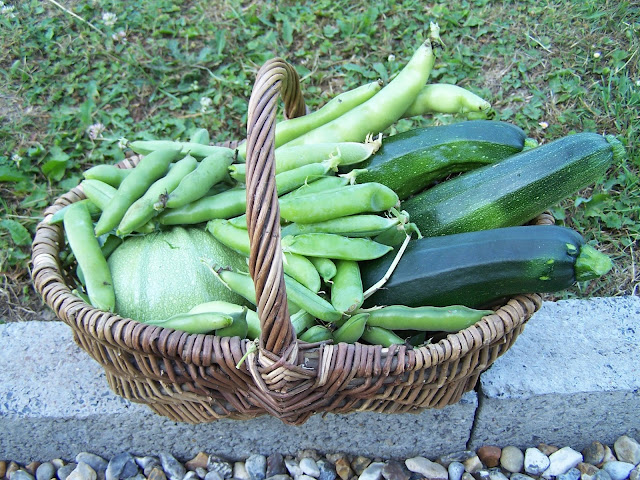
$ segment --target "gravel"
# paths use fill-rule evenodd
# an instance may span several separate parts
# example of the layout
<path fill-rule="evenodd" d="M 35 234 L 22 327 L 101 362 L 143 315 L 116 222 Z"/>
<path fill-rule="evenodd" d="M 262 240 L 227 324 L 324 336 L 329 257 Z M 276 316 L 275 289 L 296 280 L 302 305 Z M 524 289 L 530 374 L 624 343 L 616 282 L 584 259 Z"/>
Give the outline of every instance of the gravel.
<path fill-rule="evenodd" d="M 348 455 L 338 452 L 323 453 L 313 450 L 304 450 L 293 456 L 284 456 L 276 452 L 265 455 L 256 453 L 241 461 L 220 458 L 213 452 L 200 452 L 194 458 L 178 459 L 168 452 L 143 456 L 124 451 L 111 458 L 103 458 L 91 452 L 78 452 L 75 458 L 20 464 L 10 459 L 0 459 L 0 480 L 415 480 L 640 480 L 640 441 L 624 434 L 611 445 L 605 445 L 595 440 L 580 453 L 570 447 L 541 444 L 522 449 L 509 445 L 503 447 L 484 445 L 476 451 L 469 450 L 450 453 L 433 459 L 424 456 L 402 459 L 387 459 Z"/>

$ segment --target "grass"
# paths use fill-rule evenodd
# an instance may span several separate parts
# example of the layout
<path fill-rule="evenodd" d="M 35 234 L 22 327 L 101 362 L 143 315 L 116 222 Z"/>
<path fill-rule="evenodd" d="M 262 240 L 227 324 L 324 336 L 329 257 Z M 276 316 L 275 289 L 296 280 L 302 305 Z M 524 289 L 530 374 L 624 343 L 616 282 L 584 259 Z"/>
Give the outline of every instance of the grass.
<path fill-rule="evenodd" d="M 380 78 L 387 80 L 400 70 L 424 35 L 431 20 L 439 23 L 446 48 L 442 49 L 430 80 L 460 84 L 493 102 L 494 118 L 516 123 L 541 143 L 573 132 L 592 131 L 615 134 L 626 144 L 630 158 L 612 167 L 608 176 L 553 209 L 559 223 L 578 229 L 590 243 L 611 255 L 616 266 L 606 278 L 582 284 L 562 293 L 562 297 L 638 295 L 638 249 L 640 196 L 638 182 L 640 159 L 638 146 L 640 97 L 640 7 L 632 1 L 545 1 L 491 2 L 485 0 L 450 2 L 362 2 L 321 0 L 317 2 L 256 2 L 189 0 L 151 0 L 144 2 L 73 0 L 22 0 L 0 4 L 0 144 L 0 271 L 3 276 L 0 292 L 0 319 L 15 320 L 36 318 L 43 308 L 29 281 L 30 241 L 45 206 L 79 182 L 82 170 L 99 163 L 114 163 L 124 158 L 118 139 L 185 138 L 197 127 L 208 128 L 214 140 L 240 139 L 245 135 L 247 103 L 255 74 L 262 63 L 275 56 L 283 56 L 299 71 L 308 106 L 313 110 L 341 91 Z M 393 131 L 458 120 L 449 116 L 400 121 Z M 94 125 L 103 125 L 95 139 L 88 133 Z"/>

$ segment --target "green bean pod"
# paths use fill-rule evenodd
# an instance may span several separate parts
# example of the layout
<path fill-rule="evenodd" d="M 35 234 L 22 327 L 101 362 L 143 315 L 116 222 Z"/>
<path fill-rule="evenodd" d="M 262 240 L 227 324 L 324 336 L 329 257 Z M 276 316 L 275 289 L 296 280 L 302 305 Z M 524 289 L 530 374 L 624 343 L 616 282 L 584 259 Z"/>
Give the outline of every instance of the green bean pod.
<path fill-rule="evenodd" d="M 228 173 L 228 168 L 233 161 L 233 152 L 224 150 L 219 154 L 211 155 L 202 159 L 194 170 L 188 174 L 181 180 L 179 185 L 172 191 L 164 202 L 158 202 L 153 206 L 156 210 L 161 211 L 165 208 L 180 208 L 205 196 L 212 187 L 225 179 Z"/>
<path fill-rule="evenodd" d="M 189 312 L 190 313 L 218 312 L 232 316 L 239 313 L 244 309 L 246 309 L 245 317 L 247 324 L 247 330 L 246 337 L 253 341 L 259 337 L 261 331 L 260 322 L 258 315 L 255 311 L 236 304 L 224 301 L 217 300 L 200 304 L 192 308 Z"/>
<path fill-rule="evenodd" d="M 380 345 L 386 348 L 390 347 L 393 344 L 405 344 L 404 340 L 392 331 L 381 327 L 373 326 L 366 326 L 361 338 L 368 343 L 374 345 Z"/>
<path fill-rule="evenodd" d="M 382 86 L 381 81 L 376 81 L 353 89 L 342 93 L 331 99 L 322 107 L 314 112 L 309 113 L 303 116 L 282 121 L 276 124 L 274 144 L 276 148 L 306 133 L 339 117 L 350 110 L 365 102 L 379 92 Z M 239 145 L 239 155 L 242 159 L 246 157 L 246 144 Z"/>
<path fill-rule="evenodd" d="M 370 314 L 368 325 L 397 330 L 436 331 L 457 332 L 474 324 L 483 317 L 495 313 L 491 310 L 479 310 L 459 305 L 443 307 L 424 306 L 420 307 L 409 307 L 402 305 L 394 305 L 381 308 L 365 310 Z"/>
<path fill-rule="evenodd" d="M 393 227 L 398 225 L 400 221 L 397 217 L 389 218 L 374 214 L 357 214 L 314 223 L 292 223 L 282 228 L 282 236 L 291 235 L 297 235 L 307 233 L 332 233 L 350 237 L 371 237 L 382 233 Z"/>
<path fill-rule="evenodd" d="M 431 43 L 428 39 L 417 49 L 410 60 L 395 78 L 375 95 L 364 103 L 352 109 L 336 119 L 292 140 L 288 145 L 314 144 L 340 141 L 350 141 L 361 142 L 365 140 L 369 134 L 377 134 L 385 130 L 396 122 L 400 118 L 415 99 L 421 89 L 426 83 L 434 64 L 434 57 Z"/>
<path fill-rule="evenodd" d="M 200 159 L 215 154 L 219 154 L 224 151 L 232 151 L 231 149 L 224 147 L 208 145 L 204 145 L 199 143 L 162 140 L 152 140 L 146 141 L 143 140 L 131 142 L 127 145 L 135 152 L 142 155 L 147 155 L 159 150 L 178 149 L 183 156 L 188 154 Z"/>
<path fill-rule="evenodd" d="M 330 330 L 326 327 L 321 325 L 314 325 L 309 328 L 300 335 L 299 340 L 310 343 L 322 342 L 332 340 L 332 334 Z"/>
<path fill-rule="evenodd" d="M 289 222 L 304 223 L 315 223 L 356 214 L 378 212 L 388 210 L 398 205 L 399 199 L 396 193 L 387 186 L 375 182 L 354 185 L 349 185 L 330 191 L 325 191 L 280 199 L 280 212 L 282 217 Z"/>
<path fill-rule="evenodd" d="M 170 163 L 177 158 L 181 153 L 177 150 L 158 150 L 142 158 L 140 162 L 133 170 L 123 181 L 118 189 L 111 202 L 107 205 L 99 219 L 95 229 L 96 236 L 106 233 L 117 227 L 124 216 L 127 210 L 136 200 L 142 196 L 153 183 L 164 175 L 167 171 Z"/>
<path fill-rule="evenodd" d="M 290 316 L 290 320 L 295 331 L 297 336 L 303 332 L 314 325 L 315 325 L 316 321 L 315 317 L 309 313 L 303 310 L 301 310 Z"/>
<path fill-rule="evenodd" d="M 111 274 L 108 265 L 100 247 L 98 240 L 94 234 L 92 218 L 85 204 L 74 203 L 72 208 L 67 211 L 63 221 L 64 229 L 67 235 L 69 245 L 79 265 L 84 273 L 87 293 L 92 305 L 98 309 L 113 312 L 115 307 L 115 296 Z"/>
<path fill-rule="evenodd" d="M 114 165 L 99 165 L 92 167 L 83 172 L 83 178 L 90 180 L 97 180 L 105 183 L 115 188 L 119 187 L 122 182 L 133 170 L 129 168 L 119 168 Z"/>
<path fill-rule="evenodd" d="M 210 136 L 208 130 L 204 128 L 198 128 L 191 134 L 189 142 L 194 143 L 205 145 L 209 145 L 210 141 Z"/>
<path fill-rule="evenodd" d="M 369 314 L 367 313 L 361 313 L 351 317 L 341 326 L 332 333 L 334 343 L 356 343 L 362 336 L 366 327 Z"/>
<path fill-rule="evenodd" d="M 337 271 L 336 265 L 331 259 L 322 257 L 307 257 L 315 267 L 322 279 L 325 283 L 329 283 L 334 277 Z"/>
<path fill-rule="evenodd" d="M 173 166 L 166 175 L 155 181 L 139 199 L 132 203 L 125 213 L 117 228 L 116 234 L 120 236 L 126 235 L 143 226 L 158 214 L 154 206 L 158 199 L 172 192 L 186 175 L 195 170 L 197 163 L 196 159 L 192 155 L 187 155 Z"/>
<path fill-rule="evenodd" d="M 338 260 L 348 260 L 359 261 L 372 260 L 380 257 L 392 250 L 392 247 L 375 242 L 367 238 L 355 238 L 345 237 L 341 235 L 325 233 L 309 233 L 311 234 L 291 235 L 283 238 L 281 243 L 283 251 L 290 252 L 309 257 L 323 257 Z"/>
<path fill-rule="evenodd" d="M 158 222 L 162 225 L 184 225 L 202 223 L 213 219 L 220 218 L 225 219 L 237 216 L 245 212 L 246 208 L 246 192 L 244 188 L 233 188 L 211 196 L 204 197 L 182 207 L 174 209 L 168 209 L 162 212 L 157 218 Z"/>
<path fill-rule="evenodd" d="M 97 206 L 92 201 L 87 198 L 74 203 L 81 203 L 85 204 L 92 218 L 93 219 L 98 218 L 102 210 Z M 45 219 L 48 224 L 54 224 L 59 223 L 63 221 L 64 216 L 71 205 L 67 205 L 49 217 Z"/>
<path fill-rule="evenodd" d="M 233 323 L 233 319 L 231 315 L 217 312 L 205 312 L 201 313 L 184 313 L 178 314 L 163 320 L 143 322 L 146 324 L 183 331 L 192 334 L 206 334 L 229 326 Z"/>
<path fill-rule="evenodd" d="M 453 114 L 461 114 L 485 112 L 491 108 L 490 103 L 470 91 L 456 85 L 437 83 L 435 84 L 428 84 L 421 89 L 413 103 L 407 108 L 402 117 L 405 118 L 436 113 Z"/>
<path fill-rule="evenodd" d="M 288 275 L 284 275 L 287 296 L 288 299 L 315 317 L 330 323 L 338 321 L 343 316 L 331 304 L 315 293 Z"/>
<path fill-rule="evenodd" d="M 331 303 L 335 309 L 343 313 L 349 314 L 360 308 L 364 301 L 364 291 L 359 266 L 356 261 L 346 260 L 338 260 L 336 263 L 337 273 L 333 279 L 333 283 L 331 287 Z"/>

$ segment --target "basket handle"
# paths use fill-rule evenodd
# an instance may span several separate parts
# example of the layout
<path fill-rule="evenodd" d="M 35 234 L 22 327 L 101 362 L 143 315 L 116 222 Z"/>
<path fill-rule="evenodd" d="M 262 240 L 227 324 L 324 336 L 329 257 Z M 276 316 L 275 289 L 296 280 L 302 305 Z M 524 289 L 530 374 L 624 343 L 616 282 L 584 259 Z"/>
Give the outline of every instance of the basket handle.
<path fill-rule="evenodd" d="M 289 317 L 284 279 L 281 247 L 280 216 L 275 177 L 275 129 L 278 94 L 282 96 L 285 106 L 285 114 L 288 119 L 305 114 L 305 106 L 297 73 L 292 66 L 279 57 L 266 62 L 259 70 L 248 105 L 246 164 L 247 223 L 250 241 L 249 271 L 255 286 L 258 313 L 261 326 L 259 348 L 279 357 L 297 339 Z"/>

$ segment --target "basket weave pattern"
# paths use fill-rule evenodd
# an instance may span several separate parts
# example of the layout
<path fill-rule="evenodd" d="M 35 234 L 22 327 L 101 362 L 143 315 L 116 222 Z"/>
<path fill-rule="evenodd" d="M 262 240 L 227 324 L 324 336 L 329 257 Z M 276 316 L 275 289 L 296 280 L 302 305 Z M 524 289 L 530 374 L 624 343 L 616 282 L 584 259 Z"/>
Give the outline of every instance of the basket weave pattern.
<path fill-rule="evenodd" d="M 210 335 L 195 335 L 145 324 L 95 309 L 70 292 L 71 282 L 61 266 L 59 255 L 65 245 L 62 225 L 45 223 L 48 218 L 66 205 L 85 198 L 79 186 L 63 195 L 44 212 L 44 221 L 38 225 L 32 251 L 32 277 L 37 290 L 59 318 L 72 328 L 75 341 L 104 368 L 110 388 L 117 394 L 134 402 L 148 404 L 152 410 L 175 421 L 202 423 L 222 418 L 247 419 L 266 414 L 273 415 L 290 424 L 301 424 L 317 412 L 345 413 L 359 411 L 397 413 L 442 407 L 458 402 L 464 393 L 474 388 L 481 373 L 510 348 L 532 314 L 541 307 L 542 299 L 538 294 L 518 295 L 474 325 L 432 344 L 416 348 L 398 344 L 388 348 L 359 344 L 310 344 L 297 340 L 288 315 L 280 246 L 280 219 L 274 172 L 274 138 L 277 100 L 282 97 L 288 119 L 304 114 L 305 108 L 296 71 L 280 58 L 265 63 L 258 74 L 249 103 L 247 146 L 247 218 L 251 249 L 249 267 L 255 286 L 262 332 L 256 350 L 248 340 Z M 122 169 L 134 167 L 138 159 L 134 157 L 121 162 Z M 543 214 L 536 223 L 551 224 L 554 218 Z M 246 353 L 244 363 L 236 367 Z"/>

